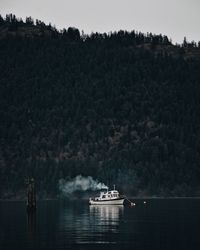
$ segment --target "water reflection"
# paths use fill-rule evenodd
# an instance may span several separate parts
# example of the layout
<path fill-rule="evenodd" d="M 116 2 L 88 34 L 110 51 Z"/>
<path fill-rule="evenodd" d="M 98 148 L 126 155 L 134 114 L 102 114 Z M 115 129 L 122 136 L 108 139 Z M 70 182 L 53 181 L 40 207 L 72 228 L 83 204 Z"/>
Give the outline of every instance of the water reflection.
<path fill-rule="evenodd" d="M 116 243 L 116 240 L 114 236 L 119 230 L 120 221 L 123 215 L 123 211 L 124 209 L 123 205 L 99 205 L 81 206 L 77 204 L 77 206 L 66 205 L 64 209 L 61 209 L 60 216 L 59 231 L 65 233 L 65 238 L 68 244 L 84 244 L 93 243 L 97 244 L 102 243 Z"/>
<path fill-rule="evenodd" d="M 27 212 L 27 227 L 28 231 L 30 234 L 34 234 L 36 231 L 36 212 Z"/>
<path fill-rule="evenodd" d="M 91 205 L 90 208 L 90 216 L 94 218 L 92 219 L 95 220 L 97 224 L 104 226 L 110 225 L 117 226 L 119 223 L 120 219 L 123 214 L 123 212 L 124 206 L 122 205 Z"/>
<path fill-rule="evenodd" d="M 90 230 L 95 237 L 95 243 L 113 244 L 117 244 L 115 234 L 119 232 L 119 229 L 120 221 L 123 215 L 124 206 L 122 205 L 92 205 L 89 207 L 90 223 L 91 223 Z"/>

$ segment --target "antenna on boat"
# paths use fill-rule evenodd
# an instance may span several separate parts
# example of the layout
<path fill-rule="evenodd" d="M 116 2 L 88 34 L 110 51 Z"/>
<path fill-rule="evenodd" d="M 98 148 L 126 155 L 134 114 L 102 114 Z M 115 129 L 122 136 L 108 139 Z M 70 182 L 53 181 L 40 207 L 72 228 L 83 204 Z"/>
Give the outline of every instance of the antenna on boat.
<path fill-rule="evenodd" d="M 106 190 L 107 188 L 107 193 L 109 189 L 108 184 L 108 180 L 107 182 L 106 188 L 107 186 Z"/>
<path fill-rule="evenodd" d="M 114 191 L 115 189 L 115 184 L 114 186 Z"/>

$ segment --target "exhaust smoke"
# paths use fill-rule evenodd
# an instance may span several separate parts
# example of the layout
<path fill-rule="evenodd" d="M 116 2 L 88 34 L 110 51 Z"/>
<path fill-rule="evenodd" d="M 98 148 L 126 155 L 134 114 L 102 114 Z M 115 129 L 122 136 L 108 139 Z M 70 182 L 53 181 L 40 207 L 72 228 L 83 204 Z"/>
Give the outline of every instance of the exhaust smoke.
<path fill-rule="evenodd" d="M 94 180 L 91 176 L 85 177 L 81 175 L 78 175 L 72 179 L 67 181 L 64 179 L 60 179 L 59 182 L 59 189 L 64 196 L 68 196 L 75 192 L 76 191 L 93 191 L 97 190 L 106 189 L 108 188 L 105 184 L 98 181 L 99 180 Z"/>

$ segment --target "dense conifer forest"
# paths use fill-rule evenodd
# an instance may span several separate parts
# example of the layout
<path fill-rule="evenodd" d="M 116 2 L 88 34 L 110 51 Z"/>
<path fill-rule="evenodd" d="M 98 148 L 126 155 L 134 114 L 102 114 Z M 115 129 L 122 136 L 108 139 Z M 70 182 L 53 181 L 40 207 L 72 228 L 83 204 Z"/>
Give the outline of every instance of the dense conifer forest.
<path fill-rule="evenodd" d="M 0 17 L 0 172 L 0 198 L 16 197 L 25 187 L 25 180 L 28 176 L 32 176 L 36 179 L 38 193 L 42 196 L 49 196 L 53 197 L 58 194 L 58 181 L 62 178 L 71 178 L 79 174 L 92 177 L 110 185 L 115 184 L 123 191 L 132 195 L 159 196 L 200 196 L 200 43 L 188 42 L 185 37 L 182 45 L 174 45 L 167 36 L 146 33 L 121 31 L 101 34 L 95 33 L 87 35 L 75 28 L 59 30 L 38 20 L 34 21 L 30 16 L 24 21 L 9 13 L 5 18 Z"/>

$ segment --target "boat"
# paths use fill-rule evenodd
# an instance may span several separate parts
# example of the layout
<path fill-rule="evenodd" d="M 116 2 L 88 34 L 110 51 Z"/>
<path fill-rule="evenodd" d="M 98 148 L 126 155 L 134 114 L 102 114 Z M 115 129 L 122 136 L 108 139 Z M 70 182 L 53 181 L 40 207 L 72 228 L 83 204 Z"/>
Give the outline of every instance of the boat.
<path fill-rule="evenodd" d="M 101 191 L 99 197 L 89 198 L 89 204 L 92 205 L 123 205 L 124 203 L 125 197 L 119 194 L 120 193 L 116 190 L 114 185 L 114 190 L 110 190 L 109 192 L 108 188 L 106 191 Z"/>

